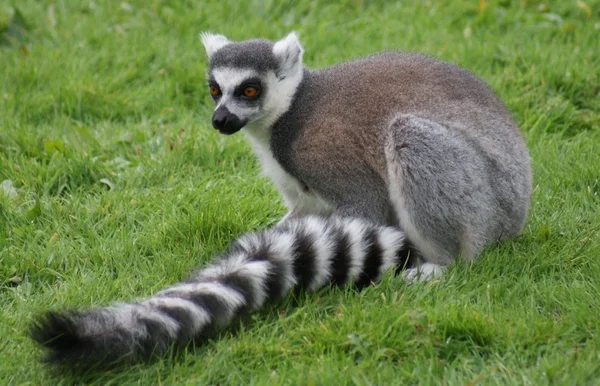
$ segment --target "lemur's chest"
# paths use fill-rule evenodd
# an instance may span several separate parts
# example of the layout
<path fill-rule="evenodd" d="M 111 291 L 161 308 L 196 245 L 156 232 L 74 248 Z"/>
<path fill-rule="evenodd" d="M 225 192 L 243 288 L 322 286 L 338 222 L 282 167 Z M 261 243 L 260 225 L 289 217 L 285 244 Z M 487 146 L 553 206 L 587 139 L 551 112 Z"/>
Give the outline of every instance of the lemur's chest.
<path fill-rule="evenodd" d="M 266 138 L 262 139 L 248 134 L 248 138 L 258 158 L 262 168 L 263 173 L 270 178 L 278 190 L 282 195 L 288 209 L 296 214 L 323 214 L 330 213 L 332 209 L 332 205 L 319 196 L 314 189 L 294 175 L 292 170 L 283 167 L 286 165 L 280 160 L 276 158 L 271 150 L 270 142 Z"/>

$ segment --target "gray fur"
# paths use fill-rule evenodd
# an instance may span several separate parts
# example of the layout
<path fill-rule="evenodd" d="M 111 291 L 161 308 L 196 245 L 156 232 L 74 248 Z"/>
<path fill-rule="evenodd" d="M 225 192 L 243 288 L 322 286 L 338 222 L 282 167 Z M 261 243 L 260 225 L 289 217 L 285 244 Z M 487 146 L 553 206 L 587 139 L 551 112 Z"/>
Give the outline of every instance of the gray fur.
<path fill-rule="evenodd" d="M 271 176 L 283 195 L 290 210 L 287 218 L 314 213 L 323 214 L 322 205 L 314 212 L 309 205 L 296 204 L 300 200 L 319 200 L 330 206 L 335 214 L 365 218 L 380 224 L 400 226 L 428 262 L 445 265 L 460 255 L 469 259 L 475 258 L 485 245 L 520 233 L 527 215 L 531 185 L 530 161 L 524 142 L 514 122 L 503 105 L 484 83 L 465 70 L 421 55 L 395 52 L 384 52 L 317 71 L 302 68 L 289 105 L 282 105 L 280 113 L 266 125 L 259 117 L 250 121 L 245 129 L 259 155 L 266 173 Z M 246 43 L 229 43 L 224 49 L 230 55 L 237 55 L 240 61 L 253 54 Z M 305 194 L 291 197 L 289 185 L 301 186 Z M 265 78 L 265 83 L 270 83 L 269 92 L 277 92 L 278 85 Z M 289 37 L 284 40 L 293 47 L 301 45 Z M 211 59 L 210 74 L 220 66 Z M 266 58 L 273 55 L 260 48 Z"/>
<path fill-rule="evenodd" d="M 278 69 L 278 64 L 272 52 L 273 43 L 265 40 L 252 40 L 232 45 L 234 44 L 227 45 L 217 51 L 211 59 L 210 68 L 221 67 L 249 68 L 263 73 L 269 70 L 274 71 Z M 244 55 L 240 55 L 240 52 L 244 52 Z"/>

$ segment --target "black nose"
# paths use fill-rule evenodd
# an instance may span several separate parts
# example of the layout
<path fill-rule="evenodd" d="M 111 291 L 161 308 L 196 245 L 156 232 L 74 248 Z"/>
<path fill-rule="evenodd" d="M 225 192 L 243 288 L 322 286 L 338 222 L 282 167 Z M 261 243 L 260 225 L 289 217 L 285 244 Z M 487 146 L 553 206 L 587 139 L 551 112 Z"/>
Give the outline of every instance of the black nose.
<path fill-rule="evenodd" d="M 221 107 L 220 107 L 213 113 L 212 122 L 214 128 L 219 129 L 223 127 L 227 124 L 228 118 L 230 121 L 231 114 L 227 108 Z"/>
<path fill-rule="evenodd" d="M 240 130 L 244 125 L 246 123 L 239 119 L 236 115 L 231 113 L 226 107 L 222 106 L 214 111 L 212 119 L 212 124 L 215 129 L 224 134 L 232 134 Z"/>

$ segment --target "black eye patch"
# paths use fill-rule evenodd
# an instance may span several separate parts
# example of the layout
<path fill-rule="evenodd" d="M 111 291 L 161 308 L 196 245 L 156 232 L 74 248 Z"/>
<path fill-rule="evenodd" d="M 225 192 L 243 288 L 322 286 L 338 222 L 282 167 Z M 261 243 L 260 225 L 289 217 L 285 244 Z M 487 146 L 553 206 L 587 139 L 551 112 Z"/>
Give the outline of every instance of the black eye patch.
<path fill-rule="evenodd" d="M 208 78 L 208 85 L 210 92 L 210 93 L 213 98 L 217 98 L 221 96 L 221 88 L 213 77 Z"/>
<path fill-rule="evenodd" d="M 234 89 L 234 91 L 233 95 L 236 97 L 242 97 L 244 94 L 244 90 L 249 87 L 253 88 L 257 90 L 259 96 L 260 96 L 262 89 L 262 84 L 260 78 L 255 77 L 253 78 L 249 78 L 245 80 L 238 86 Z"/>

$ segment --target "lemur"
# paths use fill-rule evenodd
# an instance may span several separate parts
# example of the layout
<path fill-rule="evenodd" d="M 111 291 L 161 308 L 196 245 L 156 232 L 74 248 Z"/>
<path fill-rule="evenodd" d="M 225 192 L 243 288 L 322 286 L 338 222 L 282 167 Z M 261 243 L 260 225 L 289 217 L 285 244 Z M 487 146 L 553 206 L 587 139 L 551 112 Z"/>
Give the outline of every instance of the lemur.
<path fill-rule="evenodd" d="M 206 33 L 200 35 L 209 59 L 208 88 L 216 104 L 211 125 L 225 135 L 243 130 L 258 156 L 263 170 L 281 193 L 290 212 L 272 229 L 244 235 L 214 262 L 184 280 L 142 301 L 84 310 L 50 311 L 33 323 L 30 335 L 47 349 L 50 359 L 64 364 L 121 363 L 138 361 L 166 353 L 170 348 L 206 338 L 214 330 L 229 325 L 234 318 L 299 289 L 311 291 L 333 284 L 363 287 L 377 281 L 392 266 L 408 279 L 437 277 L 455 259 L 473 260 L 488 243 L 519 235 L 526 219 L 531 189 L 530 161 L 524 141 L 505 107 L 482 81 L 463 69 L 418 54 L 394 52 L 381 53 L 318 70 L 308 70 L 302 63 L 303 50 L 295 32 L 276 42 L 257 40 L 233 42 L 221 35 Z"/>

